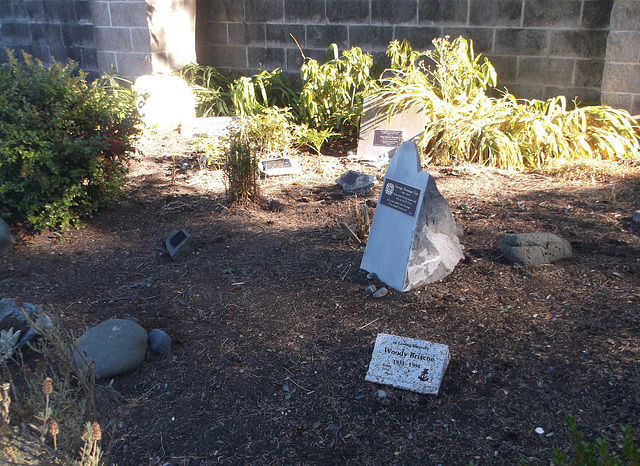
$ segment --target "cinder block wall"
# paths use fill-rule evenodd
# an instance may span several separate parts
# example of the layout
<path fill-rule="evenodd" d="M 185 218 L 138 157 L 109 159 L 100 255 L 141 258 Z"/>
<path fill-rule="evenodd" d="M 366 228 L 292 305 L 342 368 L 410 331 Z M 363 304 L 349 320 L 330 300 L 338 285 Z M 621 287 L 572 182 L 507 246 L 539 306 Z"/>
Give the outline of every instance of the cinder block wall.
<path fill-rule="evenodd" d="M 423 50 L 429 47 L 433 38 L 448 35 L 453 38 L 460 35 L 473 40 L 476 52 L 488 56 L 497 69 L 500 83 L 521 98 L 548 98 L 562 93 L 572 100 L 577 96 L 584 101 L 599 101 L 607 50 L 607 39 L 613 0 L 198 0 L 196 36 L 197 61 L 228 71 L 235 70 L 246 73 L 279 67 L 290 73 L 297 73 L 303 58 L 291 36 L 295 37 L 306 56 L 322 59 L 328 46 L 334 41 L 342 50 L 356 45 L 373 54 L 376 61 L 385 62 L 384 53 L 390 41 L 408 39 L 415 49 Z"/>
<path fill-rule="evenodd" d="M 116 1 L 108 0 L 90 0 L 95 33 L 95 44 L 97 51 L 98 65 L 100 70 L 106 72 L 114 72 L 126 78 L 141 76 L 152 72 L 152 61 L 150 37 L 147 16 L 147 5 L 145 0 Z"/>
<path fill-rule="evenodd" d="M 49 65 L 53 56 L 58 62 L 66 62 L 69 57 L 78 62 L 80 67 L 86 71 L 95 74 L 98 69 L 91 10 L 88 0 L 71 0 L 63 1 L 41 0 L 0 0 L 0 46 L 10 48 L 17 56 L 21 49 Z M 0 54 L 0 61 L 6 61 L 6 55 L 3 50 Z"/>
<path fill-rule="evenodd" d="M 52 56 L 63 63 L 69 58 L 78 62 L 80 67 L 94 76 L 104 72 L 113 72 L 130 79 L 146 74 L 175 71 L 190 61 L 195 61 L 195 20 L 196 0 L 0 0 L 0 47 L 6 47 L 15 51 L 23 50 L 49 64 Z M 0 61 L 6 60 L 6 55 L 0 52 Z"/>
<path fill-rule="evenodd" d="M 602 86 L 602 93 L 603 101 L 611 106 L 628 109 L 632 115 L 640 115 L 640 0 L 617 0 L 612 11 L 610 31 L 607 44 L 607 57 Z"/>
<path fill-rule="evenodd" d="M 105 71 L 114 71 L 123 76 L 134 77 L 154 73 L 169 73 L 181 68 L 184 64 L 195 60 L 195 0 L 90 0 L 95 30 L 95 39 L 99 68 Z"/>

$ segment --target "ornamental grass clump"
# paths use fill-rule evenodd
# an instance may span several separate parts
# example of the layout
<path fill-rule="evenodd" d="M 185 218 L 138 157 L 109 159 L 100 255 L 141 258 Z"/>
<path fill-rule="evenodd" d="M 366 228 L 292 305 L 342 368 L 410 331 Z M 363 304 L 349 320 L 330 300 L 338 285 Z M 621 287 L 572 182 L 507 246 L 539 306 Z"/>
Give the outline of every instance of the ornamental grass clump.
<path fill-rule="evenodd" d="M 433 40 L 434 50 L 422 52 L 413 51 L 408 42 L 392 42 L 388 51 L 393 67 L 385 73 L 380 92 L 388 109 L 395 112 L 418 105 L 424 107 L 429 121 L 419 145 L 427 162 L 446 164 L 468 162 L 509 169 L 540 168 L 554 161 L 579 159 L 610 160 L 639 156 L 640 146 L 637 124 L 626 111 L 603 106 L 580 107 L 576 102 L 570 109 L 563 95 L 545 101 L 519 99 L 505 91 L 498 97 L 490 97 L 485 91 L 497 84 L 497 74 L 487 59 L 474 54 L 472 42 L 460 37 L 452 41 L 447 37 Z"/>
<path fill-rule="evenodd" d="M 224 173 L 227 184 L 228 199 L 231 204 L 241 205 L 245 205 L 251 202 L 257 202 L 259 193 L 257 180 L 258 174 L 258 162 L 256 154 L 247 140 L 241 136 L 237 136 L 231 139 L 224 168 Z"/>
<path fill-rule="evenodd" d="M 133 141 L 140 130 L 134 95 L 109 76 L 87 83 L 85 72 L 76 70 L 76 63 L 70 62 L 65 65 L 55 62 L 48 67 L 24 52 L 22 61 L 7 50 L 8 63 L 0 68 L 0 215 L 11 223 L 26 222 L 36 229 L 48 227 L 62 230 L 78 224 L 81 217 L 90 215 L 98 209 L 118 199 L 125 181 L 126 165 L 134 153 Z"/>

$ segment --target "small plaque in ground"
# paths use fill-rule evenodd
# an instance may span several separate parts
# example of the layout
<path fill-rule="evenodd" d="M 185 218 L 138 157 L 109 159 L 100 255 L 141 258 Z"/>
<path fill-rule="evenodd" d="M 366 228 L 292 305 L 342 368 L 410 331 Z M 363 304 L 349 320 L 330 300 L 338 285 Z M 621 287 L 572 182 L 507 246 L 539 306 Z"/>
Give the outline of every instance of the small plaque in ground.
<path fill-rule="evenodd" d="M 182 231 L 180 230 L 174 235 L 169 240 L 171 245 L 175 248 L 183 241 L 187 238 L 186 234 Z"/>
<path fill-rule="evenodd" d="M 411 216 L 415 216 L 416 210 L 421 194 L 421 190 L 417 188 L 386 178 L 381 192 L 380 203 L 388 207 Z"/>
<path fill-rule="evenodd" d="M 282 159 L 263 160 L 263 169 L 266 171 L 275 169 L 286 168 L 292 168 L 291 159 L 280 158 Z"/>
<path fill-rule="evenodd" d="M 289 158 L 277 158 L 275 159 L 266 159 L 258 161 L 258 168 L 260 172 L 266 176 L 291 175 L 297 175 L 301 173 L 301 169 L 299 165 L 296 161 Z"/>
<path fill-rule="evenodd" d="M 403 130 L 374 130 L 373 146 L 392 147 L 394 148 L 399 146 L 403 141 Z"/>
<path fill-rule="evenodd" d="M 345 184 L 353 184 L 356 180 L 358 177 L 358 172 L 350 170 L 343 176 L 342 181 Z"/>
<path fill-rule="evenodd" d="M 378 334 L 369 368 L 365 380 L 370 382 L 379 383 L 424 394 L 438 394 L 450 356 L 448 346 L 436 343 L 386 334 Z"/>

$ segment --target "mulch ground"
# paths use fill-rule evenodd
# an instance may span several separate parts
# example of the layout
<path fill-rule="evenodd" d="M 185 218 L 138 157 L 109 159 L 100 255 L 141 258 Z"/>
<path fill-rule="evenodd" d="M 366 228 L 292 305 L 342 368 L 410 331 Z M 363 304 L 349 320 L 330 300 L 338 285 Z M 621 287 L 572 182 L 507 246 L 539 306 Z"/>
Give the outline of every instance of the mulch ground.
<path fill-rule="evenodd" d="M 149 355 L 141 368 L 113 380 L 113 387 L 124 396 L 117 409 L 102 414 L 116 425 L 109 462 L 124 465 L 295 464 L 518 464 L 549 464 L 553 448 L 568 449 L 565 416 L 574 415 L 587 440 L 604 437 L 615 447 L 626 423 L 640 436 L 640 225 L 630 218 L 640 206 L 640 182 L 638 167 L 621 167 L 614 177 L 595 170 L 588 176 L 546 176 L 467 167 L 428 167 L 464 233 L 465 258 L 447 279 L 407 293 L 393 292 L 376 301 L 362 292 L 371 282 L 359 267 L 364 249 L 347 242 L 337 224 L 353 206 L 365 201 L 372 219 L 380 185 L 366 196 L 345 195 L 334 179 L 349 168 L 377 173 L 347 158 L 348 146 L 333 145 L 321 158 L 304 152 L 291 155 L 305 168 L 302 176 L 261 180 L 263 202 L 239 209 L 226 205 L 221 172 L 199 169 L 194 147 L 177 135 L 144 137 L 127 189 L 127 202 L 90 218 L 83 229 L 57 234 L 24 235 L 11 254 L 0 259 L 0 295 L 42 305 L 67 327 L 79 330 L 110 318 L 136 317 L 145 329 L 161 328 L 173 338 L 172 356 Z M 449 345 L 451 360 L 438 396 L 422 395 L 364 381 L 377 333 L 387 333 Z M 527 267 L 509 265 L 501 256 L 499 242 L 506 233 L 553 232 L 569 240 L 576 257 L 555 264 Z M 198 241 L 196 254 L 176 262 L 157 249 L 173 229 L 185 229 Z"/>

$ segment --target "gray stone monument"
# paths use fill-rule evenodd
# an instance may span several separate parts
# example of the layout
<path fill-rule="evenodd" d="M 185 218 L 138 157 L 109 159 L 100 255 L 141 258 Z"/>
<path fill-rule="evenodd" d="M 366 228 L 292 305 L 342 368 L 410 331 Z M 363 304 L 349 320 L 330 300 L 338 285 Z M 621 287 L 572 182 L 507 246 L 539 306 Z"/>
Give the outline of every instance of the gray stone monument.
<path fill-rule="evenodd" d="M 366 96 L 363 105 L 363 109 L 357 153 L 358 158 L 372 162 L 376 165 L 382 165 L 387 164 L 402 143 L 411 140 L 416 142 L 423 133 L 427 122 L 423 107 L 414 107 L 397 114 L 390 115 L 383 108 L 381 96 Z"/>
<path fill-rule="evenodd" d="M 368 371 L 365 380 L 425 394 L 438 394 L 450 357 L 448 346 L 436 343 L 385 334 L 378 334 Z"/>
<path fill-rule="evenodd" d="M 422 171 L 416 145 L 410 141 L 402 144 L 388 166 L 361 265 L 362 269 L 374 274 L 387 285 L 399 291 L 408 291 L 444 278 L 451 273 L 456 265 L 463 257 L 462 249 L 456 235 L 457 227 L 447 202 L 439 192 L 432 177 L 426 172 Z"/>

